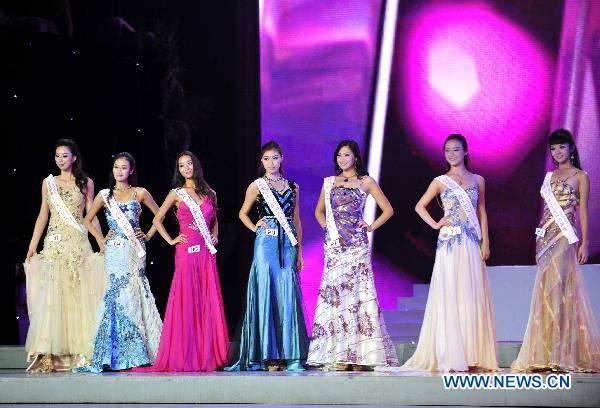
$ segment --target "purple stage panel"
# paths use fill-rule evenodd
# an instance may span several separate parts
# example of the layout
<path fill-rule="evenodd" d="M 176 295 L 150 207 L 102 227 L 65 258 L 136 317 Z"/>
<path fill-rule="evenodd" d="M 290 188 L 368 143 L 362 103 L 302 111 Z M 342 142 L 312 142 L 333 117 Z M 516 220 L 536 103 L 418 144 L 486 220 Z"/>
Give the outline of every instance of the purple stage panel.
<path fill-rule="evenodd" d="M 356 139 L 364 152 L 376 61 L 378 37 L 382 0 L 351 0 L 340 2 L 326 2 L 318 0 L 296 1 L 264 0 L 261 4 L 260 20 L 261 84 L 261 115 L 262 141 L 277 140 L 284 150 L 284 170 L 286 177 L 299 183 L 301 194 L 300 202 L 304 236 L 303 241 L 305 267 L 301 277 L 308 326 L 311 327 L 323 265 L 323 232 L 314 218 L 314 210 L 321 188 L 323 178 L 333 174 L 333 152 L 338 142 L 344 139 Z M 375 269 L 376 281 L 383 307 L 392 307 L 399 292 L 409 287 L 403 276 L 388 270 Z M 380 268 L 387 268 L 384 261 Z"/>

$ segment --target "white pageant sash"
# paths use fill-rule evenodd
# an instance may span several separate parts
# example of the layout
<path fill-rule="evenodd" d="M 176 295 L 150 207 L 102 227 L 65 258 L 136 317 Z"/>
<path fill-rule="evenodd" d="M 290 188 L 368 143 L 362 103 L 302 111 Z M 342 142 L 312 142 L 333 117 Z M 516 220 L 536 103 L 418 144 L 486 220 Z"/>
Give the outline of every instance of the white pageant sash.
<path fill-rule="evenodd" d="M 548 172 L 546 175 L 540 191 L 541 196 L 545 201 L 555 221 L 570 244 L 578 242 L 579 240 L 574 230 L 565 213 L 556 199 L 552 191 L 551 183 L 552 172 Z"/>
<path fill-rule="evenodd" d="M 106 206 L 110 211 L 113 217 L 134 248 L 138 257 L 143 258 L 146 253 L 144 248 L 136 236 L 135 232 L 124 213 L 120 209 L 116 200 L 113 195 L 109 200 L 109 189 L 104 189 L 99 192 L 104 201 Z"/>
<path fill-rule="evenodd" d="M 284 229 L 293 247 L 297 245 L 297 240 L 293 233 L 285 215 L 281 207 L 266 182 L 263 178 L 259 178 L 254 181 L 258 188 L 260 192 L 263 196 L 269 207 L 271 211 L 279 223 Z"/>
<path fill-rule="evenodd" d="M 57 210 L 60 216 L 66 224 L 72 227 L 81 233 L 87 236 L 87 231 L 84 226 L 77 222 L 77 221 L 73 215 L 69 210 L 64 202 L 60 196 L 56 182 L 54 177 L 51 173 L 46 179 L 46 185 L 48 190 L 49 200 Z"/>
<path fill-rule="evenodd" d="M 442 175 L 435 178 L 445 186 L 453 191 L 459 202 L 465 214 L 470 225 L 475 228 L 479 240 L 483 239 L 480 225 L 477 216 L 476 211 L 468 195 L 465 190 L 458 185 L 455 181 L 448 176 Z"/>
<path fill-rule="evenodd" d="M 218 251 L 215 247 L 212 242 L 212 238 L 207 224 L 200 207 L 192 197 L 182 188 L 177 188 L 173 190 L 181 200 L 184 201 L 190 210 L 193 216 L 195 223 L 199 230 L 205 242 L 206 247 L 209 249 L 210 253 L 214 255 Z"/>
<path fill-rule="evenodd" d="M 340 236 L 336 226 L 332 208 L 331 203 L 331 192 L 335 182 L 335 176 L 325 177 L 323 185 L 325 196 L 324 195 L 326 212 L 325 211 L 327 233 L 329 240 L 328 246 L 336 246 L 339 241 Z"/>

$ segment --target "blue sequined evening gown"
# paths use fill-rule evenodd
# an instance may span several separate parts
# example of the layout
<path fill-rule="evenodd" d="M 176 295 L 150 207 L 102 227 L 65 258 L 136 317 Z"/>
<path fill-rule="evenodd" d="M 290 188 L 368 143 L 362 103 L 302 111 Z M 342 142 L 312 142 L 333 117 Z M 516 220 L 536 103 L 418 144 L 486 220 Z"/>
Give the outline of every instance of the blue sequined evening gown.
<path fill-rule="evenodd" d="M 97 313 L 97 327 L 93 345 L 92 364 L 79 371 L 88 371 L 97 372 L 105 370 L 121 370 L 153 363 L 156 358 L 162 326 L 161 320 L 145 272 L 146 258 L 139 258 L 134 248 L 110 212 L 106 207 L 105 212 L 110 229 L 115 232 L 114 236 L 106 242 L 105 259 L 105 269 L 107 277 L 107 288 Z M 135 198 L 125 203 L 117 202 L 120 208 L 127 218 L 134 230 L 139 227 L 139 218 L 142 211 L 141 205 Z M 144 242 L 140 241 L 143 247 Z"/>

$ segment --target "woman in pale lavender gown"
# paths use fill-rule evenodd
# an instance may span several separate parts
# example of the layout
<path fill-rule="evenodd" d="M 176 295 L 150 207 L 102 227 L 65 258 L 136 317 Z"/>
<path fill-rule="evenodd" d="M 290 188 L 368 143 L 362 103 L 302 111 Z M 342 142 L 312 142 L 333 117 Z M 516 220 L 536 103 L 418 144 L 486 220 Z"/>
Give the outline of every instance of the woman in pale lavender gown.
<path fill-rule="evenodd" d="M 448 136 L 444 144 L 445 157 L 448 164 L 448 173 L 435 178 L 415 207 L 416 211 L 427 224 L 440 232 L 438 237 L 436 254 L 424 318 L 416 351 L 401 369 L 448 372 L 453 371 L 493 371 L 498 369 L 494 317 L 491 296 L 485 263 L 490 255 L 487 218 L 485 207 L 485 180 L 480 176 L 468 171 L 468 146 L 465 138 L 460 133 Z M 445 216 L 437 223 L 425 208 L 438 194 L 441 200 Z"/>
<path fill-rule="evenodd" d="M 549 144 L 553 160 L 558 169 L 546 175 L 548 191 L 559 207 L 554 209 L 565 214 L 565 223 L 561 228 L 545 199 L 544 211 L 537 231 L 536 248 L 536 259 L 538 270 L 534 286 L 528 323 L 523 342 L 518 356 L 511 366 L 514 371 L 555 371 L 600 372 L 600 335 L 578 264 L 587 263 L 589 239 L 588 218 L 589 176 L 581 169 L 578 152 L 571 133 L 563 128 L 550 134 Z M 576 233 L 575 213 L 578 206 L 581 229 L 580 243 Z"/>
<path fill-rule="evenodd" d="M 153 221 L 162 237 L 171 245 L 176 245 L 175 262 L 175 269 L 166 310 L 157 358 L 153 366 L 135 370 L 139 371 L 190 372 L 200 372 L 213 371 L 221 367 L 226 363 L 229 347 L 229 340 L 222 302 L 221 292 L 215 256 L 218 232 L 218 223 L 215 215 L 216 203 L 216 195 L 204 178 L 200 162 L 192 152 L 185 151 L 178 154 L 173 181 L 173 189 L 168 195 Z M 180 230 L 177 238 L 172 238 L 165 229 L 162 220 L 172 206 L 178 207 L 176 213 Z"/>
<path fill-rule="evenodd" d="M 325 370 L 370 370 L 374 367 L 392 367 L 398 364 L 396 352 L 387 331 L 377 298 L 367 233 L 381 227 L 393 214 L 393 208 L 374 179 L 369 177 L 363 165 L 358 145 L 355 141 L 345 140 L 338 144 L 333 156 L 336 176 L 326 177 L 315 212 L 318 222 L 327 232 L 324 254 L 324 268 L 315 315 L 307 363 Z M 365 202 L 370 194 L 382 210 L 382 214 L 370 225 L 363 219 Z"/>

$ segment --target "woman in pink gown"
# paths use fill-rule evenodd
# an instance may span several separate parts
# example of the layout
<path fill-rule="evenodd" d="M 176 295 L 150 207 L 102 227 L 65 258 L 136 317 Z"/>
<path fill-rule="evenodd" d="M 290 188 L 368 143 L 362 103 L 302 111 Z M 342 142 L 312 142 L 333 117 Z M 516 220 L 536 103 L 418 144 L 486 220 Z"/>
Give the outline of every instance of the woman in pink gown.
<path fill-rule="evenodd" d="M 193 153 L 185 151 L 178 155 L 173 183 L 174 188 L 168 195 L 153 221 L 162 237 L 171 245 L 176 245 L 175 262 L 175 269 L 166 310 L 157 358 L 153 366 L 139 369 L 135 371 L 190 372 L 213 371 L 225 364 L 228 355 L 229 341 L 224 313 L 215 256 L 209 248 L 216 252 L 213 246 L 217 244 L 218 224 L 215 216 L 216 194 L 204 180 L 202 169 L 198 160 Z M 171 238 L 161 221 L 174 204 L 177 208 L 176 215 L 179 223 L 180 231 L 176 238 Z M 194 214 L 194 208 L 200 211 L 204 219 L 200 221 L 198 211 Z M 205 242 L 205 234 L 211 242 Z"/>

